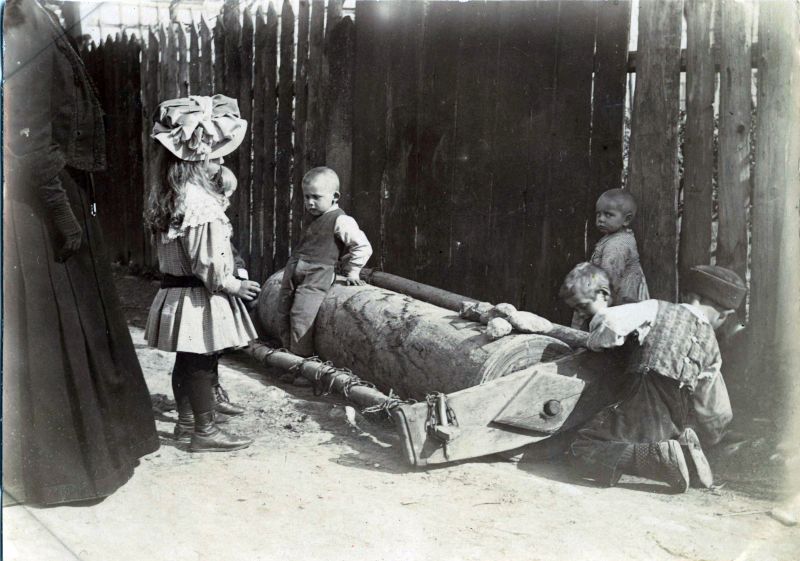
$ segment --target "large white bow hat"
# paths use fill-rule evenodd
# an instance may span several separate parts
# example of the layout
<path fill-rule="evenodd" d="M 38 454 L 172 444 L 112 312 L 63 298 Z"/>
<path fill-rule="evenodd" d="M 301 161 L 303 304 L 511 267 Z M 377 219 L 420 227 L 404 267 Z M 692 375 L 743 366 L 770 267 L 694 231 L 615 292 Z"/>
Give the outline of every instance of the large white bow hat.
<path fill-rule="evenodd" d="M 226 156 L 238 148 L 242 141 L 247 128 L 247 121 L 241 118 L 237 100 L 218 94 L 212 97 L 206 96 L 192 96 L 164 101 L 157 108 L 153 130 L 151 136 L 178 158 L 189 161 L 209 160 Z"/>

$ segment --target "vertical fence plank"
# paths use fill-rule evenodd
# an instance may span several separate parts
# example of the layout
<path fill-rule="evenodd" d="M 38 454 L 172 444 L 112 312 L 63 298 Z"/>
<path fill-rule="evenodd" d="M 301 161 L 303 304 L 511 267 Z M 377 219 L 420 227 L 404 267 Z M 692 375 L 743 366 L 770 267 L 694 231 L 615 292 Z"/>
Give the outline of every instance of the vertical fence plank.
<path fill-rule="evenodd" d="M 308 99 L 305 137 L 306 141 L 304 171 L 325 164 L 325 123 L 323 117 L 324 98 L 325 94 L 323 89 L 324 45 L 325 24 L 324 20 L 325 10 L 324 0 L 312 0 L 311 15 L 307 80 Z"/>
<path fill-rule="evenodd" d="M 278 65 L 278 34 L 279 18 L 271 1 L 268 8 L 267 21 L 266 76 L 265 91 L 267 95 L 264 108 L 265 144 L 265 152 L 270 155 L 270 159 L 265 163 L 264 174 L 263 233 L 263 270 L 262 277 L 265 278 L 274 271 L 276 267 L 273 260 L 275 249 L 275 207 L 276 185 L 275 179 L 277 155 L 276 150 L 276 137 L 278 77 L 277 71 Z"/>
<path fill-rule="evenodd" d="M 111 197 L 109 187 L 114 183 L 114 178 L 118 176 L 119 166 L 117 135 L 118 128 L 116 127 L 118 115 L 117 103 L 118 99 L 116 94 L 119 75 L 119 69 L 116 58 L 117 45 L 113 38 L 109 35 L 105 41 L 103 53 L 104 81 L 104 90 L 105 94 L 104 109 L 107 114 L 107 155 L 108 165 L 105 171 L 101 176 L 96 189 L 98 213 L 106 235 L 109 258 L 111 262 L 116 262 L 120 255 L 120 231 L 117 210 L 118 192 L 116 197 Z"/>
<path fill-rule="evenodd" d="M 552 98 L 551 150 L 549 180 L 546 192 L 547 213 L 543 216 L 550 241 L 547 258 L 536 264 L 530 258 L 524 262 L 530 267 L 524 274 L 526 279 L 536 279 L 535 289 L 520 299 L 520 305 L 526 306 L 528 299 L 535 303 L 536 309 L 546 311 L 546 315 L 566 324 L 572 311 L 555 297 L 564 277 L 573 265 L 584 258 L 585 221 L 588 214 L 588 192 L 591 188 L 590 145 L 592 86 L 592 61 L 589 55 L 593 51 L 597 2 L 568 0 L 560 2 L 556 58 L 557 62 L 555 88 Z M 531 233 L 540 220 L 538 215 L 536 220 L 530 222 L 531 226 L 526 225 L 525 231 Z M 532 154 L 536 151 L 536 140 L 533 136 L 529 148 Z M 525 206 L 532 209 L 537 216 L 537 204 Z M 536 240 L 533 236 L 525 246 L 534 244 Z M 544 275 L 548 282 L 543 287 L 541 279 Z M 573 189 L 564 189 L 569 184 Z"/>
<path fill-rule="evenodd" d="M 327 5 L 325 32 L 325 44 L 329 42 L 331 33 L 342 19 L 343 15 L 343 0 L 328 0 Z"/>
<path fill-rule="evenodd" d="M 595 71 L 591 135 L 591 167 L 589 196 L 587 203 L 587 236 L 589 251 L 601 235 L 594 226 L 594 213 L 596 200 L 604 190 L 621 187 L 624 106 L 627 72 L 627 62 L 631 9 L 630 0 L 604 4 L 598 11 L 596 31 Z"/>
<path fill-rule="evenodd" d="M 297 17 L 297 30 L 298 28 L 294 89 L 295 95 L 294 132 L 293 186 L 291 197 L 291 245 L 295 245 L 299 237 L 303 212 L 303 201 L 301 185 L 303 176 L 306 170 L 305 152 L 306 144 L 306 123 L 308 103 L 308 85 L 307 81 L 310 5 L 308 0 L 299 0 L 299 5 Z"/>
<path fill-rule="evenodd" d="M 263 11 L 263 7 L 259 6 L 254 17 L 254 39 L 252 123 L 253 166 L 252 177 L 251 251 L 247 264 L 251 280 L 264 281 L 263 273 L 263 205 L 266 186 L 265 170 L 275 155 L 267 151 L 269 133 L 265 123 L 267 99 L 269 95 L 266 82 L 266 66 L 269 55 L 266 31 L 267 24 Z"/>
<path fill-rule="evenodd" d="M 632 194 L 638 199 L 639 213 L 633 227 L 639 240 L 646 245 L 641 257 L 651 296 L 673 302 L 677 295 L 676 255 L 677 243 L 676 231 L 678 178 L 678 143 L 680 56 L 683 0 L 640 0 L 636 83 L 630 147 L 630 172 L 629 183 Z"/>
<path fill-rule="evenodd" d="M 198 82 L 199 88 L 198 93 L 201 95 L 211 95 L 213 91 L 214 87 L 213 54 L 213 43 L 212 34 L 206 22 L 204 17 L 200 19 L 199 35 L 201 44 L 200 49 L 200 58 L 198 66 L 199 70 L 199 77 Z"/>
<path fill-rule="evenodd" d="M 326 87 L 327 105 L 326 114 L 327 118 L 326 135 L 326 165 L 336 171 L 340 180 L 340 204 L 349 211 L 351 210 L 353 139 L 353 88 L 355 57 L 355 27 L 351 18 L 345 18 L 339 22 L 330 34 L 326 56 L 329 70 L 329 80 Z"/>
<path fill-rule="evenodd" d="M 713 157 L 715 74 L 712 47 L 711 32 L 713 9 L 713 3 L 706 0 L 686 0 L 687 40 L 686 99 L 686 122 L 684 146 L 683 210 L 680 235 L 679 269 L 683 275 L 694 265 L 710 263 L 710 255 L 712 212 L 712 180 L 714 164 Z"/>
<path fill-rule="evenodd" d="M 200 95 L 201 84 L 202 62 L 200 58 L 200 42 L 197 27 L 192 23 L 189 28 L 189 92 L 193 95 Z"/>
<path fill-rule="evenodd" d="M 147 51 L 147 61 L 148 73 L 146 96 L 147 102 L 144 109 L 144 121 L 145 125 L 143 130 L 145 158 L 147 162 L 145 179 L 144 202 L 146 203 L 148 192 L 152 185 L 159 181 L 159 163 L 157 158 L 158 148 L 149 135 L 152 128 L 152 118 L 160 101 L 159 87 L 160 83 L 158 74 L 160 45 L 158 37 L 151 30 L 149 32 Z M 148 233 L 146 237 L 145 252 L 145 267 L 157 267 L 157 256 L 153 242 Z"/>
<path fill-rule="evenodd" d="M 238 0 L 226 0 L 222 13 L 224 28 L 224 86 L 222 92 L 216 92 L 238 100 L 240 94 L 242 74 L 240 45 L 241 27 Z M 243 189 L 237 189 L 231 197 L 231 205 L 228 211 L 230 217 L 237 246 L 241 244 L 241 213 L 240 200 L 243 195 Z M 237 175 L 237 179 L 241 182 L 239 166 L 241 148 L 225 157 L 227 166 Z"/>
<path fill-rule="evenodd" d="M 467 24 L 461 27 L 461 33 L 458 66 L 462 73 L 471 78 L 459 82 L 456 102 L 458 109 L 454 152 L 459 163 L 453 172 L 450 221 L 451 239 L 451 265 L 448 272 L 448 281 L 455 292 L 479 298 L 489 298 L 486 280 L 492 253 L 487 242 L 491 237 L 491 194 L 494 188 L 494 166 L 490 163 L 495 141 L 495 106 L 485 101 L 494 97 L 499 68 L 497 64 L 500 33 L 498 22 L 500 5 L 496 3 L 469 3 L 464 7 Z"/>
<path fill-rule="evenodd" d="M 217 18 L 213 32 L 214 57 L 213 70 L 213 94 L 223 93 L 225 87 L 224 83 L 225 67 L 225 32 L 223 22 L 223 14 L 221 13 Z"/>
<path fill-rule="evenodd" d="M 188 96 L 190 79 L 189 74 L 189 67 L 187 42 L 186 35 L 183 24 L 177 23 L 174 27 L 174 31 L 176 39 L 175 47 L 177 52 L 178 62 L 178 90 L 180 98 Z"/>
<path fill-rule="evenodd" d="M 274 262 L 276 267 L 284 266 L 288 257 L 288 252 L 291 234 L 289 220 L 291 199 L 292 173 L 292 113 L 293 95 L 292 84 L 294 55 L 293 51 L 294 39 L 294 14 L 290 0 L 284 0 L 281 13 L 279 83 L 279 110 L 277 128 L 276 195 L 275 204 L 275 251 Z"/>
<path fill-rule="evenodd" d="M 386 109 L 385 79 L 388 65 L 387 38 L 391 28 L 385 19 L 381 19 L 378 3 L 356 3 L 356 50 L 353 108 L 359 108 L 359 115 L 353 125 L 353 171 L 358 170 L 353 175 L 351 207 L 348 211 L 354 215 L 373 246 L 372 266 L 382 268 L 381 194 L 380 189 L 386 155 L 385 151 Z M 387 9 L 395 9 L 395 5 L 388 4 Z"/>
<path fill-rule="evenodd" d="M 251 168 L 253 157 L 251 152 L 252 148 L 253 123 L 252 118 L 253 52 L 253 21 L 251 11 L 247 7 L 243 14 L 240 49 L 241 57 L 241 69 L 239 95 L 238 96 L 241 115 L 248 123 L 248 129 L 244 139 L 238 151 L 239 165 L 238 177 L 239 181 L 238 195 L 239 201 L 239 215 L 238 248 L 246 262 L 249 262 L 251 247 L 251 217 L 252 179 Z"/>
<path fill-rule="evenodd" d="M 800 98 L 797 87 L 800 77 L 800 27 L 796 3 L 790 0 L 759 3 L 759 47 L 754 202 L 750 332 L 752 341 L 749 357 L 751 388 L 763 388 L 761 396 L 771 405 L 777 404 L 772 410 L 778 426 L 787 427 L 786 442 L 797 442 L 799 421 L 796 408 L 800 402 L 800 384 L 797 377 L 797 366 L 800 362 L 800 339 L 797 335 L 800 322 L 800 299 L 797 294 L 800 280 L 800 216 L 797 211 L 800 198 L 800 135 L 796 134 L 800 121 Z"/>
<path fill-rule="evenodd" d="M 381 256 L 384 266 L 391 267 L 392 272 L 404 276 L 413 276 L 415 267 L 414 228 L 408 226 L 416 224 L 416 166 L 417 112 L 418 104 L 417 93 L 423 36 L 422 31 L 425 13 L 423 3 L 410 3 L 396 4 L 392 13 L 383 16 L 393 23 L 384 36 L 388 40 L 384 84 L 386 107 L 383 117 L 385 124 L 385 163 L 380 179 L 380 198 L 382 249 Z M 358 221 L 363 216 L 359 212 Z"/>
<path fill-rule="evenodd" d="M 752 108 L 751 85 L 751 41 L 748 33 L 752 18 L 750 2 L 741 0 L 722 0 L 720 81 L 718 203 L 719 211 L 719 223 L 716 264 L 735 270 L 744 280 L 746 276 L 748 238 L 747 211 L 750 195 L 750 158 L 751 154 L 750 135 Z"/>
<path fill-rule="evenodd" d="M 131 242 L 129 246 L 128 260 L 136 267 L 142 266 L 144 262 L 144 246 L 145 242 L 142 222 L 144 182 L 143 145 L 135 140 L 142 137 L 143 128 L 143 122 L 141 118 L 144 101 L 141 93 L 140 56 L 144 61 L 144 54 L 140 41 L 133 35 L 128 44 L 128 75 L 131 81 L 130 94 L 132 102 L 126 114 L 128 122 L 128 161 L 130 165 L 130 203 L 129 218 Z"/>
<path fill-rule="evenodd" d="M 446 286 L 446 272 L 450 259 L 450 224 L 449 219 L 452 177 L 454 170 L 454 123 L 457 115 L 456 98 L 459 84 L 458 51 L 461 20 L 459 3 L 431 3 L 426 17 L 422 51 L 423 58 L 418 95 L 420 125 L 417 130 L 418 168 L 418 182 L 416 190 L 416 226 L 415 279 L 436 286 Z M 387 99 L 389 111 L 402 100 Z M 381 185 L 380 200 L 382 204 L 385 186 Z"/>
<path fill-rule="evenodd" d="M 168 99 L 178 97 L 180 91 L 179 76 L 179 65 L 177 43 L 174 25 L 170 24 L 165 30 L 166 36 L 166 48 L 165 53 L 166 59 L 166 63 L 162 65 L 165 72 L 165 78 L 166 88 L 163 93 L 164 99 Z"/>

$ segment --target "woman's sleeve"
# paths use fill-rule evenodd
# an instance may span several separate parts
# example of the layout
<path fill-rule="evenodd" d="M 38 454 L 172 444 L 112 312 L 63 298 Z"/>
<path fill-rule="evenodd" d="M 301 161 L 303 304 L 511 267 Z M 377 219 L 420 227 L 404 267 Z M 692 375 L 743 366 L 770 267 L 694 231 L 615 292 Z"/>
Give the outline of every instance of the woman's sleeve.
<path fill-rule="evenodd" d="M 208 222 L 187 228 L 181 238 L 181 242 L 190 258 L 193 275 L 201 279 L 208 290 L 213 293 L 224 292 L 231 294 L 238 292 L 242 282 L 234 277 L 232 250 L 230 242 L 230 226 L 219 220 L 213 220 Z"/>
<path fill-rule="evenodd" d="M 5 36 L 6 48 L 4 71 L 6 107 L 4 113 L 6 118 L 4 135 L 8 156 L 7 162 L 12 173 L 38 186 L 58 182 L 57 175 L 65 165 L 65 157 L 58 144 L 54 143 L 51 119 L 51 101 L 54 47 L 49 30 L 40 29 L 34 14 L 27 14 L 24 22 L 10 28 Z"/>

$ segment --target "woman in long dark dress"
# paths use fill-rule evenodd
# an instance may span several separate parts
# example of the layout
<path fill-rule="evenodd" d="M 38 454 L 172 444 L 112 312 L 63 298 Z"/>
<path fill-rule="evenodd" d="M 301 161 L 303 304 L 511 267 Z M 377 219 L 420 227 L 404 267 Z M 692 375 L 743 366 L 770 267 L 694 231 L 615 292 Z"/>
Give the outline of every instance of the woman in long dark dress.
<path fill-rule="evenodd" d="M 4 168 L 6 183 L 4 214 L 3 487 L 9 501 L 43 504 L 54 504 L 99 498 L 111 494 L 131 477 L 138 458 L 159 448 L 150 399 L 114 287 L 98 221 L 94 215 L 92 173 L 105 167 L 105 138 L 100 104 L 80 59 L 53 16 L 34 0 L 12 0 L 6 6 L 4 24 L 6 48 L 4 70 Z"/>

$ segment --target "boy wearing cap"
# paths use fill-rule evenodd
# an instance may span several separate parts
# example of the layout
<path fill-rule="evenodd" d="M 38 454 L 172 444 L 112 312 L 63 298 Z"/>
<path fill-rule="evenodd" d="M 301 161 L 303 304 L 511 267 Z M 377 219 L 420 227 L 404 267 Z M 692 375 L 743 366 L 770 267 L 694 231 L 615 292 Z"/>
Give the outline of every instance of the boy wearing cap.
<path fill-rule="evenodd" d="M 740 305 L 745 295 L 745 286 L 737 274 L 722 267 L 702 265 L 692 268 L 685 281 L 681 304 L 652 300 L 597 310 L 591 320 L 588 347 L 595 351 L 622 346 L 627 342 L 631 348 L 621 399 L 601 411 L 581 429 L 569 448 L 581 475 L 608 486 L 615 486 L 622 474 L 630 474 L 667 483 L 675 492 L 685 492 L 691 481 L 709 488 L 713 483 L 713 476 L 700 444 L 713 445 L 719 441 L 732 416 L 727 390 L 720 372 L 721 360 L 715 332 Z"/>

